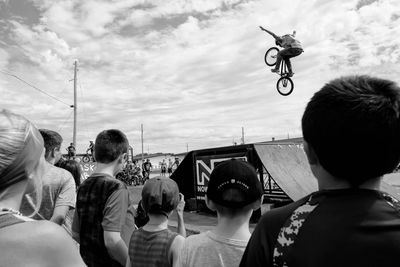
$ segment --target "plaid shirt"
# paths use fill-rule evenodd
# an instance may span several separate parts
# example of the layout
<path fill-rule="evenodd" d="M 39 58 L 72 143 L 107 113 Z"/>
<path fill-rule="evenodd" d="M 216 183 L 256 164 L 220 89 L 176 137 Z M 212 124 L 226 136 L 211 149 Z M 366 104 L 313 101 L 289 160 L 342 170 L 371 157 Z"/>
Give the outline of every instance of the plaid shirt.
<path fill-rule="evenodd" d="M 104 211 L 108 198 L 116 191 L 123 188 L 127 189 L 126 185 L 110 176 L 102 174 L 96 174 L 91 176 L 82 183 L 79 188 L 77 197 L 76 212 L 78 216 L 78 220 L 80 240 L 80 253 L 85 263 L 90 267 L 98 267 L 102 266 L 107 267 L 121 266 L 118 262 L 111 258 L 104 243 L 104 230 L 102 226 L 102 222 L 104 217 Z"/>

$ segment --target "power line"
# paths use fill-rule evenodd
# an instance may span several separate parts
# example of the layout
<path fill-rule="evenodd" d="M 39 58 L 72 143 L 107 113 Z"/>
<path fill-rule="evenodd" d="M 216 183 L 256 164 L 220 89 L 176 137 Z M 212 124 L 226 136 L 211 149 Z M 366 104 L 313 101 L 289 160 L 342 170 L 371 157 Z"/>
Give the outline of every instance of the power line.
<path fill-rule="evenodd" d="M 69 115 L 66 120 L 62 123 L 58 130 L 58 132 L 62 130 L 61 129 L 65 126 L 66 122 L 70 119 L 72 114 L 73 114 L 73 110 L 71 111 L 70 111 Z"/>
<path fill-rule="evenodd" d="M 51 95 L 37 87 L 29 83 L 16 75 L 0 70 L 0 72 L 6 75 L 7 75 L 11 76 L 17 79 L 31 87 L 44 94 L 52 98 L 57 101 L 62 103 L 68 106 L 69 107 L 73 107 L 73 105 L 68 104 L 65 102 Z"/>

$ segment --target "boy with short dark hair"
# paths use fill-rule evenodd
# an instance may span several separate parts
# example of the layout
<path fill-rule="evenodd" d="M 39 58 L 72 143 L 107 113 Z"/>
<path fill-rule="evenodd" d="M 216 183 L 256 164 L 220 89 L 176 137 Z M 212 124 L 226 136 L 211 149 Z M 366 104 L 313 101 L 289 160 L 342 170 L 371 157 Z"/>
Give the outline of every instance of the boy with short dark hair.
<path fill-rule="evenodd" d="M 115 175 L 122 170 L 126 160 L 129 145 L 125 134 L 118 130 L 113 129 L 102 131 L 96 138 L 94 151 L 97 164 L 94 173 L 81 184 L 78 190 L 76 209 L 72 228 L 73 236 L 80 244 L 80 249 L 81 255 L 85 262 L 89 266 L 124 266 L 127 256 L 127 247 L 121 237 L 122 227 L 125 223 L 129 202 L 129 196 L 127 188 L 125 184 L 115 178 Z"/>
<path fill-rule="evenodd" d="M 237 266 L 241 258 L 250 237 L 249 225 L 249 221 L 253 211 L 259 208 L 262 202 L 263 190 L 255 169 L 248 163 L 243 160 L 232 159 L 219 163 L 212 172 L 209 181 L 206 198 L 206 203 L 209 208 L 217 212 L 218 220 L 217 226 L 213 230 L 196 235 L 189 236 L 185 241 L 179 259 L 179 266 L 201 267 L 204 266 Z"/>
<path fill-rule="evenodd" d="M 388 194 L 379 190 L 383 175 L 394 170 L 400 159 L 400 88 L 392 81 L 366 76 L 350 76 L 331 81 L 313 96 L 306 108 L 302 120 L 302 126 L 305 143 L 304 147 L 311 169 L 318 182 L 319 191 L 313 193 L 300 200 L 286 206 L 266 213 L 257 225 L 244 254 L 240 266 L 305 266 L 312 267 L 322 266 L 326 267 L 335 266 L 347 267 L 368 266 L 397 266 L 400 249 L 400 208 L 399 201 Z"/>
<path fill-rule="evenodd" d="M 142 198 L 141 205 L 148 216 L 149 220 L 144 226 L 134 231 L 130 239 L 129 246 L 129 256 L 126 263 L 127 267 L 135 266 L 142 267 L 176 266 L 179 252 L 182 246 L 186 232 L 184 229 L 183 214 L 184 204 L 183 195 L 179 193 L 179 190 L 176 182 L 168 178 L 152 178 L 146 182 L 142 190 Z M 178 231 L 182 234 L 174 233 L 168 229 L 168 217 L 172 214 L 172 210 L 176 210 L 178 217 Z"/>

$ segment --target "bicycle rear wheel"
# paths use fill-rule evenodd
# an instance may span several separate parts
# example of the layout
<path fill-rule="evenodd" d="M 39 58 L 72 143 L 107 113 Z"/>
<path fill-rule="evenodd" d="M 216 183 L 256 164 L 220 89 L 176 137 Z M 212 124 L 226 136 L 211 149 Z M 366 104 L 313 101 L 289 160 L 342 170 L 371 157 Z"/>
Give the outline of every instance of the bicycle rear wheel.
<path fill-rule="evenodd" d="M 288 77 L 281 77 L 277 82 L 277 83 L 276 87 L 279 93 L 283 96 L 287 96 L 291 94 L 294 88 L 294 85 L 292 80 Z"/>
<path fill-rule="evenodd" d="M 274 66 L 276 63 L 277 59 L 277 55 L 279 51 L 280 50 L 276 47 L 271 47 L 273 48 L 269 48 L 265 54 L 264 59 L 266 65 L 270 66 Z"/>

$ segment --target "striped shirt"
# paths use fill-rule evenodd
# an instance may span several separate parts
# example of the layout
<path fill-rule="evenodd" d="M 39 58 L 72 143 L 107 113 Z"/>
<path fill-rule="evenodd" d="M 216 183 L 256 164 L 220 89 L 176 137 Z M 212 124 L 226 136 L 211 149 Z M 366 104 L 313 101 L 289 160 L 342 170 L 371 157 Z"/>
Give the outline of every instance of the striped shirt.
<path fill-rule="evenodd" d="M 131 237 L 129 245 L 129 257 L 131 262 L 131 266 L 140 267 L 167 267 L 172 266 L 172 259 L 169 258 L 169 251 L 172 243 L 175 238 L 178 234 L 173 232 L 168 229 L 152 232 L 143 230 L 142 228 L 137 229 L 139 230 L 134 231 Z"/>

